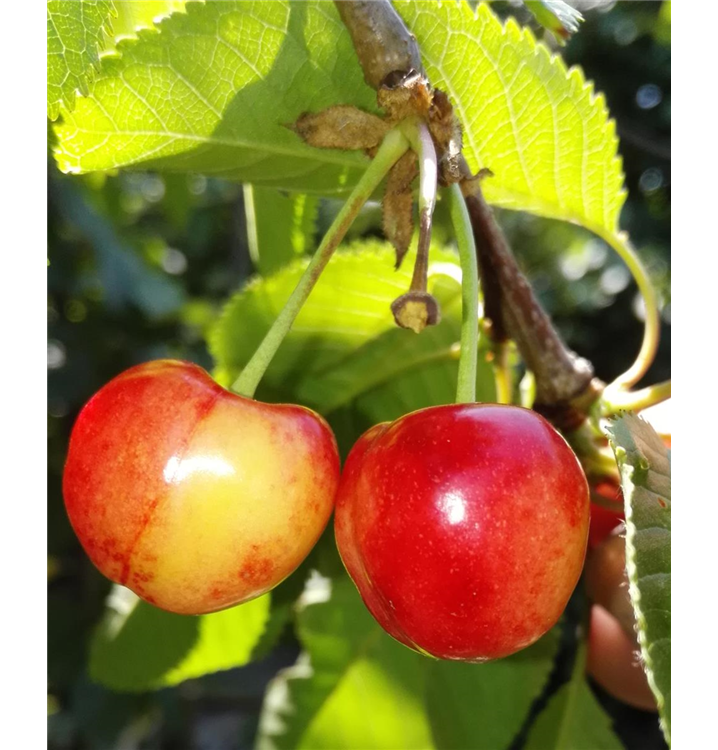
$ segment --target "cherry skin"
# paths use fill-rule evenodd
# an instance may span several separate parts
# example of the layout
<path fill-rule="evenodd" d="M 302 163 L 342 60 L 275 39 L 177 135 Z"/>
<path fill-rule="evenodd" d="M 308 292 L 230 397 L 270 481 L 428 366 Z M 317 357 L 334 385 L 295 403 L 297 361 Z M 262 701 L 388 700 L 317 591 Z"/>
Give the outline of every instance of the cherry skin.
<path fill-rule="evenodd" d="M 600 605 L 593 605 L 591 609 L 587 661 L 587 670 L 600 686 L 615 698 L 635 707 L 647 711 L 657 711 L 656 700 L 650 689 L 645 672 L 641 665 L 639 652 L 634 638 L 628 636 L 618 620 Z"/>
<path fill-rule="evenodd" d="M 339 479 L 339 458 L 334 435 L 322 417 L 301 406 L 262 403 L 233 394 L 215 383 L 206 371 L 186 361 L 160 360 L 133 367 L 106 384 L 83 408 L 73 428 L 63 479 L 64 498 L 70 521 L 87 554 L 102 573 L 158 607 L 181 614 L 198 614 L 216 611 L 253 599 L 271 589 L 295 570 L 318 540 L 331 515 Z"/>
<path fill-rule="evenodd" d="M 656 711 L 656 701 L 649 687 L 646 674 L 642 666 L 635 628 L 635 618 L 629 594 L 626 566 L 625 536 L 615 531 L 594 550 L 589 552 L 584 571 L 585 590 L 588 596 L 594 603 L 591 612 L 588 646 L 587 671 L 607 692 L 619 700 L 644 710 Z"/>
<path fill-rule="evenodd" d="M 368 609 L 387 632 L 406 646 L 434 657 L 477 662 L 504 657 L 532 644 L 558 621 L 579 578 L 585 556 L 589 516 L 588 483 L 576 457 L 563 438 L 539 414 L 519 407 L 488 404 L 464 404 L 427 408 L 368 430 L 352 449 L 342 475 L 335 514 L 335 532 L 339 552 Z"/>
<path fill-rule="evenodd" d="M 594 604 L 602 606 L 610 615 L 617 619 L 627 635 L 635 639 L 635 617 L 629 594 L 629 583 L 626 568 L 625 529 L 618 528 L 611 534 L 595 549 L 588 552 L 584 570 L 584 581 L 586 594 Z"/>

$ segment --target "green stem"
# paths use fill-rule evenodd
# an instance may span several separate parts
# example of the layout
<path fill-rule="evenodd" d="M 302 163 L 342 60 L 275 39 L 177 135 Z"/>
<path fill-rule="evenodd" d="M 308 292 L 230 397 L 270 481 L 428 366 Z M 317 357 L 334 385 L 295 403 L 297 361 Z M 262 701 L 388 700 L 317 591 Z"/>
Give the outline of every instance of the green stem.
<path fill-rule="evenodd" d="M 471 222 L 461 190 L 456 183 L 449 188 L 450 214 L 456 235 L 462 271 L 462 320 L 460 342 L 461 346 L 458 373 L 456 403 L 473 403 L 476 398 L 477 355 L 478 343 L 478 278 L 476 250 Z"/>
<path fill-rule="evenodd" d="M 652 363 L 656 354 L 660 333 L 660 317 L 655 290 L 647 272 L 625 233 L 613 233 L 593 227 L 591 228 L 614 249 L 626 264 L 636 283 L 645 305 L 645 323 L 643 341 L 635 361 L 631 367 L 606 387 L 606 392 L 613 392 L 629 388 L 641 379 Z"/>
<path fill-rule="evenodd" d="M 409 142 L 399 130 L 392 130 L 387 134 L 378 151 L 330 227 L 294 290 L 263 340 L 230 389 L 242 396 L 252 397 L 267 368 L 336 248 L 342 240 L 361 208 L 391 168 L 409 147 Z"/>
<path fill-rule="evenodd" d="M 629 410 L 639 411 L 667 400 L 671 397 L 671 381 L 670 380 L 635 391 L 629 391 L 617 390 L 605 391 L 601 399 L 601 413 L 605 416 L 613 415 L 620 411 Z"/>
<path fill-rule="evenodd" d="M 608 447 L 603 448 L 596 438 L 593 426 L 587 420 L 578 429 L 565 433 L 564 436 L 579 459 L 584 469 L 585 473 L 597 476 L 606 475 L 614 475 L 616 471 L 616 458 Z"/>

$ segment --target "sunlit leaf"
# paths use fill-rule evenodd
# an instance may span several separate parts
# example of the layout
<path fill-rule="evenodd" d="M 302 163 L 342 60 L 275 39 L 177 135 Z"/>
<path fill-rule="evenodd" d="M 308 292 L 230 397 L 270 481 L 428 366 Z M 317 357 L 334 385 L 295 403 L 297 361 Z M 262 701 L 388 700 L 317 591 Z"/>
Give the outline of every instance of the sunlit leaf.
<path fill-rule="evenodd" d="M 340 250 L 329 263 L 264 377 L 261 394 L 268 399 L 294 399 L 327 414 L 353 401 L 371 422 L 391 419 L 421 407 L 453 402 L 459 362 L 452 347 L 459 339 L 461 307 L 459 283 L 444 273 L 458 274 L 457 256 L 451 251 L 435 247 L 430 251 L 433 262 L 430 287 L 442 306 L 442 322 L 418 335 L 396 327 L 390 309 L 391 302 L 409 288 L 414 254 L 408 255 L 400 270 L 394 271 L 393 247 L 385 242 L 365 241 Z M 253 280 L 228 303 L 209 341 L 223 381 L 230 382 L 247 362 L 292 291 L 307 263 L 296 262 L 269 278 Z M 485 358 L 481 355 L 477 384 L 480 400 L 493 400 L 493 374 Z"/>
<path fill-rule="evenodd" d="M 76 172 L 136 165 L 178 171 L 197 171 L 305 192 L 342 193 L 354 184 L 366 159 L 360 153 L 310 148 L 284 126 L 303 113 L 346 102 L 371 111 L 376 108 L 374 93 L 364 84 L 351 42 L 331 2 L 270 0 L 261 3 L 229 2 L 191 3 L 161 23 L 159 32 L 141 32 L 139 41 L 121 43 L 121 57 L 105 60 L 90 95 L 57 128 L 57 158 L 62 170 Z M 564 62 L 511 20 L 503 27 L 487 6 L 480 5 L 475 16 L 467 3 L 411 1 L 395 3 L 418 40 L 432 82 L 448 91 L 465 128 L 465 152 L 472 168 L 489 167 L 495 175 L 484 182 L 487 199 L 500 205 L 580 222 L 590 228 L 614 232 L 625 195 L 614 123 L 609 120 L 603 96 L 596 96 L 578 68 L 567 71 Z"/>
<path fill-rule="evenodd" d="M 625 505 L 626 527 L 626 563 L 629 579 L 629 591 L 635 614 L 642 659 L 649 683 L 657 701 L 661 723 L 666 738 L 670 743 L 671 711 L 671 504 L 670 452 L 657 432 L 644 420 L 632 414 L 625 414 L 609 426 L 609 437 L 618 462 Z"/>
<path fill-rule="evenodd" d="M 103 53 L 114 49 L 118 40 L 134 37 L 143 29 L 151 29 L 164 18 L 175 12 L 183 10 L 188 0 L 113 0 L 117 16 L 112 20 L 110 32 L 106 37 L 104 44 Z"/>
<path fill-rule="evenodd" d="M 113 14 L 113 4 L 111 0 L 49 0 L 47 4 L 47 111 L 49 119 L 56 120 L 62 104 L 69 111 L 75 106 L 76 90 L 86 94 L 89 89 L 89 82 L 93 77 L 104 35 Z"/>
<path fill-rule="evenodd" d="M 487 200 L 508 208 L 526 210 L 556 218 L 574 220 L 588 227 L 614 231 L 625 196 L 614 121 L 610 120 L 603 95 L 596 95 L 579 68 L 566 69 L 564 61 L 535 40 L 530 29 L 521 29 L 512 18 L 503 26 L 487 5 L 480 4 L 474 13 L 467 2 L 417 2 L 398 0 L 395 5 L 417 38 L 431 82 L 448 93 L 464 126 L 464 153 L 474 171 L 486 166 L 495 174 L 481 183 Z"/>
<path fill-rule="evenodd" d="M 118 43 L 118 56 L 104 58 L 90 97 L 79 100 L 77 109 L 57 126 L 57 161 L 64 171 L 79 172 L 133 165 L 175 171 L 193 171 L 305 191 L 340 192 L 356 180 L 367 157 L 359 153 L 312 149 L 284 126 L 305 111 L 316 111 L 344 100 L 365 108 L 375 108 L 374 93 L 365 85 L 349 39 L 332 3 L 271 0 L 263 2 L 214 2 L 186 4 L 185 13 L 175 13 L 153 30 L 140 32 L 138 39 Z"/>
<path fill-rule="evenodd" d="M 295 666 L 281 673 L 268 687 L 260 722 L 258 750 L 354 750 L 358 748 L 396 750 L 431 750 L 433 745 L 422 702 L 428 660 L 399 644 L 384 632 L 367 611 L 351 581 L 345 576 L 338 579 L 318 579 L 307 593 L 316 602 L 303 607 L 298 616 L 299 637 L 307 650 Z"/>
<path fill-rule="evenodd" d="M 249 661 L 253 650 L 263 632 L 269 611 L 269 595 L 221 612 L 195 617 L 172 614 L 142 602 L 127 589 L 116 587 L 108 603 L 108 610 L 94 636 L 91 646 L 89 668 L 92 679 L 114 690 L 132 692 L 139 692 L 177 684 L 191 678 L 243 665 Z"/>

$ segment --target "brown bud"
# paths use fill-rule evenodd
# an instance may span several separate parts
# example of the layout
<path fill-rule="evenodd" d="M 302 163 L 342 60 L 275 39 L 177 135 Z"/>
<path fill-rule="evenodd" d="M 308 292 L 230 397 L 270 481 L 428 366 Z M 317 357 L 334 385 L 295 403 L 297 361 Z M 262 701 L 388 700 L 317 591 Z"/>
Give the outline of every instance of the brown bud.
<path fill-rule="evenodd" d="M 408 151 L 398 160 L 389 173 L 382 203 L 383 213 L 383 227 L 385 235 L 392 243 L 396 250 L 396 267 L 398 269 L 408 249 L 412 238 L 414 227 L 412 212 L 413 200 L 411 184 L 418 173 L 416 154 L 412 151 Z"/>
<path fill-rule="evenodd" d="M 447 95 L 439 89 L 434 89 L 431 106 L 428 112 L 428 126 L 436 146 L 439 159 L 440 182 L 447 185 L 460 181 L 462 176 L 460 162 L 462 146 L 462 130 L 460 122 L 454 113 L 453 108 Z"/>
<path fill-rule="evenodd" d="M 389 126 L 381 118 L 348 105 L 336 105 L 317 113 L 303 113 L 296 122 L 286 126 L 295 132 L 310 146 L 321 148 L 333 148 L 347 150 L 370 149 L 378 145 L 387 133 Z"/>
<path fill-rule="evenodd" d="M 379 89 L 377 95 L 377 101 L 380 107 L 386 111 L 390 122 L 397 122 L 413 115 L 424 117 L 428 114 L 432 99 L 432 90 L 428 81 L 424 76 L 413 69 L 404 75 L 397 71 L 391 73 Z"/>
<path fill-rule="evenodd" d="M 417 291 L 410 291 L 393 301 L 391 309 L 397 324 L 403 328 L 408 328 L 419 334 L 426 326 L 438 324 L 440 320 L 440 309 L 437 301 L 429 292 Z"/>

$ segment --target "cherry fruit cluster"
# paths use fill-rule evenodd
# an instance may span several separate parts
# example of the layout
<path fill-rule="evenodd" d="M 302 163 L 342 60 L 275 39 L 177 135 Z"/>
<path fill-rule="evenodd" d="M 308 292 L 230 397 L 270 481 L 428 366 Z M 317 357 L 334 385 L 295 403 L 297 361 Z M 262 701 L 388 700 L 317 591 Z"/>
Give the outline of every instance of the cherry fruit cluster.
<path fill-rule="evenodd" d="M 427 408 L 369 429 L 352 448 L 342 472 L 334 434 L 321 416 L 302 406 L 261 403 L 223 389 L 202 369 L 185 361 L 161 360 L 133 367 L 106 384 L 83 408 L 73 429 L 62 483 L 68 516 L 87 554 L 102 573 L 160 608 L 184 614 L 208 613 L 245 602 L 268 591 L 293 572 L 311 550 L 334 512 L 337 549 L 369 610 L 388 633 L 411 649 L 439 658 L 478 661 L 504 657 L 535 642 L 557 622 L 580 576 L 585 556 L 589 521 L 589 492 L 584 472 L 567 442 L 538 413 L 515 406 L 472 403 Z"/>

